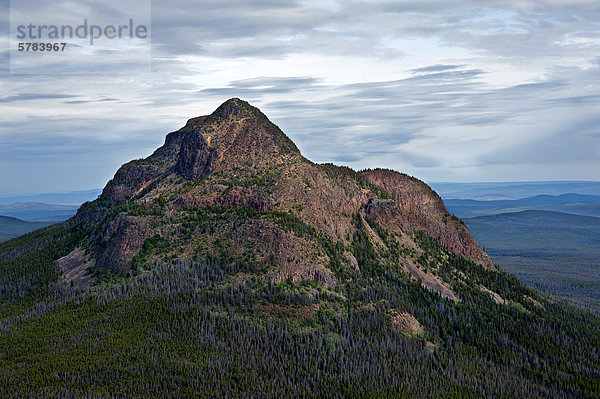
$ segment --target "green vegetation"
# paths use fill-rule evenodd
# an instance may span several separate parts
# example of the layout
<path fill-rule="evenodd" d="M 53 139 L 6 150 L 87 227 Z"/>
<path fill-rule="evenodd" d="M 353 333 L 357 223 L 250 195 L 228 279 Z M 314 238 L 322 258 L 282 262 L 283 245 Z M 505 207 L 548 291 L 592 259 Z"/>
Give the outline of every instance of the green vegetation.
<path fill-rule="evenodd" d="M 145 268 L 147 262 L 151 256 L 167 252 L 172 249 L 172 245 L 170 241 L 158 234 L 157 234 L 145 240 L 142 249 L 133 259 L 131 268 L 135 272 L 139 271 Z"/>
<path fill-rule="evenodd" d="M 57 283 L 61 276 L 55 260 L 85 241 L 84 236 L 122 211 L 139 211 L 133 203 L 125 202 L 106 209 L 85 230 L 65 222 L 0 244 L 0 293 L 2 302 L 0 324 L 0 397 L 46 396 L 61 397 L 253 397 L 468 397 L 531 398 L 554 397 L 599 398 L 600 386 L 600 319 L 564 304 L 552 304 L 507 273 L 488 270 L 451 252 L 421 231 L 412 237 L 421 249 L 409 251 L 398 243 L 400 235 L 371 220 L 355 215 L 351 245 L 345 246 L 331 240 L 290 212 L 258 211 L 245 208 L 205 207 L 188 210 L 170 222 L 178 226 L 178 239 L 157 234 L 146 239 L 132 266 L 139 272 L 127 279 L 98 268 L 91 270 L 99 285 L 82 292 Z M 327 290 L 312 281 L 271 283 L 262 278 L 267 265 L 258 263 L 252 248 L 233 258 L 225 240 L 214 233 L 219 226 L 234 228 L 249 220 L 267 220 L 287 232 L 313 242 L 327 254 L 340 284 Z M 423 287 L 397 263 L 400 256 L 409 256 L 448 283 L 460 301 L 449 301 Z M 206 234 L 223 256 L 171 261 L 160 255 L 176 250 L 176 240 Z M 411 313 L 425 329 L 421 336 L 407 336 L 390 326 L 388 310 Z M 359 271 L 348 266 L 345 252 L 351 252 L 358 261 Z M 497 304 L 481 285 L 501 296 L 508 304 Z M 162 209 L 167 203 L 159 196 L 151 206 Z M 382 241 L 374 244 L 373 233 Z M 543 304 L 543 310 L 532 299 Z"/>
<path fill-rule="evenodd" d="M 16 218 L 4 216 L 0 216 L 0 242 L 8 239 L 13 238 L 18 236 L 49 225 L 52 222 L 27 222 Z"/>
<path fill-rule="evenodd" d="M 51 298 L 51 291 L 49 285 L 59 280 L 61 273 L 56 260 L 72 251 L 83 236 L 84 232 L 68 222 L 47 227 L 8 241 L 0 243 L 0 320 L 17 315 L 29 309 L 37 303 L 42 302 Z"/>
<path fill-rule="evenodd" d="M 235 187 L 241 187 L 245 188 L 256 187 L 268 187 L 276 181 L 277 173 L 270 171 L 259 171 L 259 173 L 248 175 L 249 174 L 238 167 L 226 171 L 222 171 L 211 176 L 211 183 L 224 185 L 230 188 Z"/>
<path fill-rule="evenodd" d="M 544 211 L 526 211 L 521 212 L 466 219 L 467 225 L 479 242 L 486 247 L 488 253 L 496 263 L 517 277 L 524 283 L 562 300 L 566 300 L 584 309 L 600 314 L 600 218 Z"/>

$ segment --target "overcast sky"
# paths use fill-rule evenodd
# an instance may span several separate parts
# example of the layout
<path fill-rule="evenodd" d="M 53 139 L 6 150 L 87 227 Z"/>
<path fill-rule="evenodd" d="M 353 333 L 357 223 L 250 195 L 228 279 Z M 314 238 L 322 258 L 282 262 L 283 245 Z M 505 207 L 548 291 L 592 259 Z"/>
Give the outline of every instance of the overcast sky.
<path fill-rule="evenodd" d="M 7 0 L 0 0 L 0 195 L 64 191 L 102 187 L 124 161 L 147 156 L 164 141 L 165 134 L 184 125 L 188 118 L 212 112 L 219 104 L 232 97 L 244 98 L 259 108 L 297 143 L 304 156 L 314 161 L 339 163 L 358 169 L 378 166 L 396 169 L 429 181 L 600 180 L 600 4 L 599 0 L 481 1 L 319 1 L 267 0 L 153 1 L 143 0 L 132 10 L 119 3 L 59 1 L 48 2 L 49 8 L 14 0 L 12 11 Z M 151 38 L 139 42 L 115 41 L 85 48 L 73 46 L 60 59 L 9 52 L 15 38 L 10 22 L 26 16 L 34 23 L 47 24 L 68 14 L 74 22 L 86 19 L 107 22 L 148 18 Z M 53 61 L 39 67 L 34 60 Z"/>

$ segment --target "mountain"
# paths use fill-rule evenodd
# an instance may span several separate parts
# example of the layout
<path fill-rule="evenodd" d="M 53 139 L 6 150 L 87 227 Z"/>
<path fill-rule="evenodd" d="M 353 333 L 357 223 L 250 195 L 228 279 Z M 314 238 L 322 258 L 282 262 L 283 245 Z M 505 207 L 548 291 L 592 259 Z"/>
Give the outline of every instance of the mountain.
<path fill-rule="evenodd" d="M 79 206 L 69 205 L 48 204 L 35 202 L 16 202 L 5 205 L 0 205 L 0 215 L 7 216 L 33 222 L 53 222 L 62 221 L 74 216 Z"/>
<path fill-rule="evenodd" d="M 380 169 L 358 172 L 346 167 L 314 163 L 304 158 L 293 142 L 258 109 L 239 99 L 228 100 L 210 115 L 190 119 L 183 128 L 166 135 L 165 144 L 148 157 L 123 164 L 95 201 L 83 204 L 72 219 L 0 244 L 0 396 L 5 397 L 217 397 L 597 397 L 599 391 L 600 318 L 567 305 L 553 302 L 496 267 L 461 221 L 450 214 L 439 196 L 426 184 L 402 173 Z"/>
<path fill-rule="evenodd" d="M 18 219 L 4 216 L 0 216 L 0 241 L 2 241 L 22 235 L 45 226 L 49 225 L 51 223 L 37 222 L 28 222 Z"/>
<path fill-rule="evenodd" d="M 373 170 L 358 173 L 348 168 L 315 164 L 302 157 L 294 143 L 259 110 L 235 98 L 223 104 L 210 116 L 191 119 L 183 128 L 168 135 L 164 145 L 147 158 L 130 162 L 119 169 L 98 200 L 80 209 L 75 221 L 97 221 L 98 225 L 92 233 L 96 240 L 97 267 L 125 275 L 137 264 L 134 258 L 143 248 L 146 240 L 156 236 L 175 247 L 172 237 L 177 237 L 176 248 L 189 256 L 220 257 L 225 248 L 229 257 L 271 263 L 267 273 L 272 281 L 315 279 L 326 287 L 337 285 L 336 269 L 356 269 L 359 261 L 349 249 L 358 228 L 364 229 L 372 244 L 388 250 L 390 246 L 417 246 L 410 234 L 420 229 L 457 254 L 467 256 L 488 268 L 493 268 L 490 259 L 480 248 L 464 225 L 451 218 L 439 196 L 423 183 L 411 177 L 391 171 Z M 386 243 L 372 230 L 377 224 L 399 235 Z M 206 219 L 215 221 L 211 229 L 188 226 L 205 223 Z"/>
<path fill-rule="evenodd" d="M 587 309 L 600 313 L 600 218 L 545 211 L 522 211 L 524 212 L 501 214 L 463 220 L 495 262 L 527 284 L 557 297 L 569 300 Z"/>
<path fill-rule="evenodd" d="M 450 212 L 461 218 L 468 218 L 505 213 L 511 213 L 528 210 L 542 210 L 574 214 L 598 217 L 600 217 L 600 196 L 569 193 L 555 196 L 551 195 L 540 195 L 518 199 L 510 200 L 485 200 L 485 201 L 465 199 L 446 199 L 445 202 Z"/>

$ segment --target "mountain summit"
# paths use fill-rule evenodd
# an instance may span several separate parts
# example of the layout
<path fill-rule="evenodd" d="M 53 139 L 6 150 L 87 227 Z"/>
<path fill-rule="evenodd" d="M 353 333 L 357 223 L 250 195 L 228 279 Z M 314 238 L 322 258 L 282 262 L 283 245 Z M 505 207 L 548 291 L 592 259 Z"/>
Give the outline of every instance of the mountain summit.
<path fill-rule="evenodd" d="M 258 109 L 235 97 L 225 102 L 210 115 L 190 119 L 183 128 L 167 135 L 164 145 L 147 158 L 130 162 L 120 168 L 104 190 L 99 200 L 82 207 L 76 219 L 95 222 L 91 257 L 80 260 L 84 264 L 126 275 L 140 267 L 139 256 L 148 241 L 158 236 L 173 250 L 149 253 L 144 262 L 155 262 L 164 257 L 226 257 L 264 266 L 264 278 L 275 281 L 312 279 L 326 287 L 336 286 L 349 271 L 360 273 L 373 260 L 393 266 L 399 263 L 415 278 L 442 295 L 454 298 L 453 290 L 431 269 L 418 264 L 421 254 L 415 233 L 431 237 L 453 253 L 467 257 L 487 268 L 494 267 L 465 226 L 448 212 L 439 196 L 421 181 L 395 171 L 378 169 L 359 172 L 329 164 L 317 165 L 304 158 L 293 142 Z M 366 246 L 372 259 L 368 263 L 360 246 Z"/>
<path fill-rule="evenodd" d="M 178 169 L 181 176 L 190 179 L 199 178 L 210 171 L 217 172 L 228 169 L 239 168 L 267 169 L 273 166 L 269 161 L 273 162 L 277 159 L 282 162 L 300 156 L 300 152 L 292 141 L 258 109 L 239 99 L 235 98 L 229 100 L 223 104 L 210 116 L 191 119 L 182 130 L 186 131 L 186 137 L 183 139 L 178 162 Z"/>

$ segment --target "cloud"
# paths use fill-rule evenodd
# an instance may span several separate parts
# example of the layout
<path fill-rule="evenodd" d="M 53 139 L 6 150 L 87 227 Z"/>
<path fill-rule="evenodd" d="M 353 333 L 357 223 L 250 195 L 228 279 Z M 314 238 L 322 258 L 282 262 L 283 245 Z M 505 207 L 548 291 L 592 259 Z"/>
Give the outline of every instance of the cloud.
<path fill-rule="evenodd" d="M 597 143 L 598 125 L 596 95 L 572 97 L 566 96 L 578 81 L 585 81 L 599 70 L 586 71 L 573 69 L 569 80 L 554 80 L 495 89 L 476 80 L 484 71 L 457 74 L 450 78 L 433 73 L 431 79 L 407 79 L 340 86 L 330 91 L 346 93 L 317 102 L 301 101 L 284 101 L 267 104 L 281 112 L 282 124 L 297 140 L 306 156 L 320 161 L 339 160 L 358 168 L 381 165 L 404 170 L 417 175 L 426 174 L 437 180 L 449 180 L 477 174 L 479 180 L 497 178 L 497 172 L 486 172 L 487 165 L 499 164 L 514 165 L 548 164 L 561 165 L 567 170 L 571 164 L 586 162 L 588 167 L 600 161 L 600 147 Z M 518 171 L 511 167 L 506 179 L 519 179 Z M 316 128 L 320 131 L 320 137 L 328 137 L 324 142 L 311 139 Z M 548 169 L 542 178 L 551 179 L 556 167 Z M 548 113 L 549 104 L 566 108 Z M 593 91 L 599 89 L 588 83 L 586 89 Z M 327 119 L 325 124 L 320 125 L 321 118 Z M 437 71 L 435 66 L 424 70 Z M 312 122 L 305 123 L 308 114 Z M 585 168 L 577 166 L 579 174 Z"/>
<path fill-rule="evenodd" d="M 103 185 L 122 162 L 146 155 L 163 142 L 165 133 L 181 127 L 188 118 L 212 112 L 222 102 L 233 96 L 252 101 L 297 142 L 304 155 L 318 162 L 338 162 L 357 168 L 381 166 L 398 169 L 428 180 L 451 180 L 590 179 L 600 167 L 597 109 L 600 99 L 600 2 L 584 0 L 441 1 L 280 1 L 272 0 L 223 2 L 218 0 L 169 2 L 161 0 L 152 1 L 152 62 L 129 53 L 117 58 L 111 50 L 99 48 L 73 65 L 59 60 L 40 71 L 33 67 L 26 73 L 8 73 L 8 3 L 4 0 L 0 1 L 0 163 L 0 190 L 29 191 L 49 183 L 73 189 Z M 119 16 L 118 6 L 91 2 L 93 13 L 109 18 Z M 60 0 L 49 5 L 58 13 L 71 3 Z M 42 176 L 35 173 L 36 168 L 49 171 Z"/>
<path fill-rule="evenodd" d="M 459 69 L 463 67 L 465 67 L 465 65 L 443 65 L 437 64 L 439 65 L 434 65 L 426 67 L 419 68 L 411 70 L 412 73 L 416 74 L 423 73 L 440 72 L 444 72 L 446 71 Z"/>
<path fill-rule="evenodd" d="M 88 100 L 78 100 L 66 101 L 63 103 L 68 104 L 85 104 L 94 103 L 109 102 L 120 101 L 116 98 L 102 98 L 104 99 Z"/>
<path fill-rule="evenodd" d="M 59 99 L 72 98 L 79 97 L 79 95 L 63 94 L 58 93 L 54 94 L 32 93 L 21 93 L 5 97 L 0 97 L 0 103 L 14 102 L 23 101 L 28 101 L 44 99 Z"/>
<path fill-rule="evenodd" d="M 219 88 L 208 88 L 200 91 L 201 94 L 217 95 L 223 97 L 234 97 L 238 96 L 243 97 L 254 96 L 258 95 L 262 96 L 275 93 L 282 94 L 304 90 L 314 89 L 319 80 L 311 77 L 257 77 L 255 78 L 232 81 L 227 87 Z"/>

